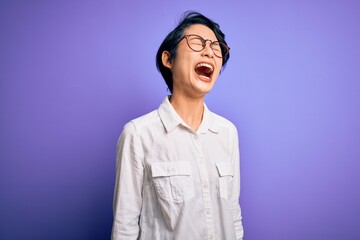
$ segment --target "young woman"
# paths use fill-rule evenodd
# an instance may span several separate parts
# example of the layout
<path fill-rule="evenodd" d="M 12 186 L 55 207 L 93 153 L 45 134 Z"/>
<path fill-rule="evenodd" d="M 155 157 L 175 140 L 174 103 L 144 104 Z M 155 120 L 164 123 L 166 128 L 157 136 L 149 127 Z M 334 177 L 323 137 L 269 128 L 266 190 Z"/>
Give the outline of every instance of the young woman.
<path fill-rule="evenodd" d="M 221 69 L 229 58 L 229 48 L 225 41 L 225 36 L 221 31 L 218 24 L 197 12 L 188 12 L 174 30 L 168 34 L 159 48 L 156 58 L 156 63 L 172 95 L 166 97 L 158 109 L 126 124 L 117 144 L 117 173 L 114 197 L 114 220 L 112 234 L 112 240 L 127 239 L 140 239 L 163 240 L 171 239 L 182 240 L 215 239 L 224 240 L 244 238 L 239 203 L 240 181 L 238 139 L 236 127 L 229 121 L 211 112 L 204 103 L 204 97 L 211 90 L 217 79 Z"/>

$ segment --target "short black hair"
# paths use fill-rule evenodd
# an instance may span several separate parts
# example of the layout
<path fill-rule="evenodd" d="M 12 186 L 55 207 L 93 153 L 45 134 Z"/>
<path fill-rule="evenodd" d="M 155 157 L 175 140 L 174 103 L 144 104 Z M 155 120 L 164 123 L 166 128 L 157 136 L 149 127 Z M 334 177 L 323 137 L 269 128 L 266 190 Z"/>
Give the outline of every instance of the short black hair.
<path fill-rule="evenodd" d="M 171 93 L 173 92 L 173 84 L 172 73 L 169 68 L 165 67 L 162 62 L 162 52 L 167 51 L 170 53 L 169 60 L 172 60 L 176 58 L 177 50 L 177 45 L 180 40 L 183 36 L 185 29 L 195 24 L 201 24 L 206 26 L 211 29 L 214 33 L 218 41 L 222 42 L 226 44 L 225 38 L 225 34 L 220 30 L 220 26 L 215 22 L 201 14 L 197 12 L 192 11 L 188 11 L 184 13 L 182 18 L 177 26 L 174 30 L 169 33 L 163 41 L 158 50 L 156 56 L 156 65 L 158 70 L 163 77 Z M 224 67 L 230 56 L 230 54 L 228 54 L 222 58 L 222 67 Z"/>

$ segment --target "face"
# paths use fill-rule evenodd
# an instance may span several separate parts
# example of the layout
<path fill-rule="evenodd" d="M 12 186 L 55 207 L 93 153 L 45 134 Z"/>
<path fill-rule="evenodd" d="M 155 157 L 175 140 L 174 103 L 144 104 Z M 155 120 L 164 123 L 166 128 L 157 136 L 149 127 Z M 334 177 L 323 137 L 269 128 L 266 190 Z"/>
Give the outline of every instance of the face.
<path fill-rule="evenodd" d="M 210 46 L 210 42 L 206 41 L 206 47 L 200 52 L 193 51 L 187 44 L 185 37 L 178 45 L 177 54 L 174 60 L 170 62 L 169 61 L 165 61 L 163 56 L 163 64 L 171 70 L 173 77 L 173 95 L 181 95 L 193 98 L 204 97 L 212 88 L 217 79 L 221 69 L 222 63 L 222 58 L 215 56 L 213 51 Z M 200 36 L 205 39 L 216 41 L 218 40 L 211 29 L 201 24 L 190 25 L 185 31 L 183 35 L 195 34 Z M 162 53 L 165 54 L 165 60 L 166 60 L 166 53 Z"/>

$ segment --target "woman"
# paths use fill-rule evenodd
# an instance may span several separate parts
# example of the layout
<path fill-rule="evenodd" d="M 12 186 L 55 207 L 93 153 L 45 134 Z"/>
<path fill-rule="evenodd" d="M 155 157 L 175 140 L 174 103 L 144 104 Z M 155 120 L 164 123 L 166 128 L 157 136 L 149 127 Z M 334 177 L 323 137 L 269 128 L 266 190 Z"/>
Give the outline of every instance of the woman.
<path fill-rule="evenodd" d="M 204 97 L 212 88 L 217 79 L 221 69 L 229 58 L 229 49 L 225 41 L 225 36 L 215 22 L 196 12 L 188 12 L 176 28 L 165 38 L 158 51 L 156 59 L 158 67 L 172 95 L 166 97 L 158 109 L 126 124 L 117 144 L 117 173 L 114 197 L 114 218 L 112 239 L 149 239 L 153 240 L 174 239 L 180 240 L 185 239 L 243 239 L 243 231 L 239 204 L 240 182 L 238 139 L 236 127 L 229 121 L 209 111 L 204 102 Z"/>

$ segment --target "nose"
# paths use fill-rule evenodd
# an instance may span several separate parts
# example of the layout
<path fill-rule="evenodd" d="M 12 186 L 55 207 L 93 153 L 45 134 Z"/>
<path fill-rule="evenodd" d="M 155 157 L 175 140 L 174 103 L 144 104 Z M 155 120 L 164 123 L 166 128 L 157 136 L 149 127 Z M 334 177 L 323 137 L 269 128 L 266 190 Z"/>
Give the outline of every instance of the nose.
<path fill-rule="evenodd" d="M 214 54 L 214 53 L 211 47 L 211 42 L 212 44 L 211 40 L 206 40 L 205 42 L 205 46 L 202 52 L 203 57 L 204 56 L 207 56 L 211 58 L 213 58 Z M 210 43 L 207 43 L 208 42 Z"/>

